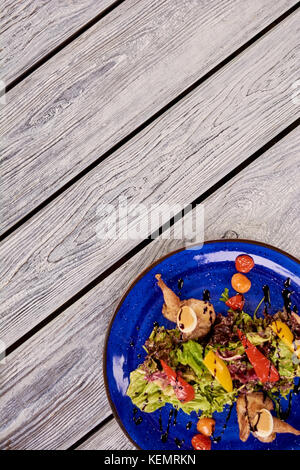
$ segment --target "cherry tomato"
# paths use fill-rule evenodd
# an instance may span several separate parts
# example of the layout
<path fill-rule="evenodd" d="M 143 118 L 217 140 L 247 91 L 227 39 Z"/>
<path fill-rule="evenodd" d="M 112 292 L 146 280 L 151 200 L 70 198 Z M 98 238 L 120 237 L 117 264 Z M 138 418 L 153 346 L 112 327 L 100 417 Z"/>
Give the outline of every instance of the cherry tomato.
<path fill-rule="evenodd" d="M 238 310 L 242 311 L 245 303 L 244 297 L 242 294 L 238 294 L 230 298 L 226 301 L 226 305 L 232 309 L 233 310 Z"/>
<path fill-rule="evenodd" d="M 252 258 L 248 255 L 240 255 L 236 258 L 235 263 L 235 264 L 237 271 L 244 273 L 248 273 L 254 266 L 254 262 Z"/>
<path fill-rule="evenodd" d="M 237 273 L 232 276 L 231 283 L 234 290 L 242 294 L 248 292 L 251 287 L 251 283 L 249 279 L 244 275 L 239 273 Z"/>
<path fill-rule="evenodd" d="M 215 427 L 215 420 L 212 418 L 200 418 L 198 421 L 197 425 L 197 429 L 202 435 L 206 436 L 210 436 L 213 434 Z"/>
<path fill-rule="evenodd" d="M 195 450 L 210 450 L 211 448 L 211 442 L 210 437 L 199 434 L 194 436 L 193 435 L 192 442 L 191 440 L 192 445 Z"/>

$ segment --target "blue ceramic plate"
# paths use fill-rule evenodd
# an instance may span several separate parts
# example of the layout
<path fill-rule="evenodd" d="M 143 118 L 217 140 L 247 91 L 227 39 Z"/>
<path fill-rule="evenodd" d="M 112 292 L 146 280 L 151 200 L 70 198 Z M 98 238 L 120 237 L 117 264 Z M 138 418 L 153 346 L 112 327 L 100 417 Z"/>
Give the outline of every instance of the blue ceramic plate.
<path fill-rule="evenodd" d="M 268 283 L 271 293 L 272 313 L 276 313 L 283 305 L 281 292 L 286 279 L 291 277 L 292 303 L 300 305 L 300 271 L 299 262 L 289 255 L 269 246 L 249 241 L 226 240 L 207 242 L 201 247 L 191 247 L 172 253 L 156 262 L 141 274 L 134 282 L 123 297 L 114 315 L 107 334 L 104 356 L 104 375 L 107 392 L 113 412 L 124 432 L 138 448 L 149 450 L 178 450 L 178 442 L 181 441 L 181 450 L 191 450 L 191 439 L 196 432 L 197 417 L 194 411 L 190 416 L 179 410 L 177 417 L 177 424 L 170 423 L 167 442 L 162 442 L 159 420 L 160 410 L 150 413 L 137 412 L 134 419 L 133 411 L 134 407 L 126 392 L 129 382 L 129 374 L 144 360 L 145 352 L 142 347 L 152 330 L 154 321 L 170 329 L 175 326 L 163 317 L 161 311 L 163 303 L 162 293 L 156 284 L 155 274 L 160 273 L 169 287 L 179 294 L 178 282 L 180 278 L 184 280 L 180 298 L 202 298 L 203 289 L 209 289 L 216 312 L 226 313 L 226 305 L 218 299 L 226 286 L 232 295 L 231 278 L 235 271 L 235 257 L 245 252 L 254 258 L 255 266 L 248 276 L 253 286 L 246 295 L 245 311 L 252 314 L 259 301 L 263 297 L 262 286 Z M 300 449 L 300 437 L 289 434 L 279 434 L 271 444 L 263 444 L 251 435 L 245 444 L 240 440 L 235 405 L 220 443 L 212 444 L 212 449 L 284 449 L 288 450 Z M 291 425 L 300 428 L 300 398 L 299 394 L 292 399 L 292 411 L 288 420 Z M 215 414 L 216 424 L 216 435 L 220 434 L 228 414 L 228 408 L 221 413 Z M 167 429 L 170 406 L 166 405 L 162 410 L 161 418 L 163 430 Z M 284 408 L 288 406 L 288 400 L 281 400 Z M 191 428 L 187 429 L 188 422 L 192 422 Z"/>

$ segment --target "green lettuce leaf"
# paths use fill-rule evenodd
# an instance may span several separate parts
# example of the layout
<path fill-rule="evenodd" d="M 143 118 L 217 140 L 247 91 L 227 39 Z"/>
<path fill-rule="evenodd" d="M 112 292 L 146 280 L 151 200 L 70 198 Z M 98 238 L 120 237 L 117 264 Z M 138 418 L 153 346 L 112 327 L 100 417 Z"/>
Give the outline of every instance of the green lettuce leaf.
<path fill-rule="evenodd" d="M 198 378 L 202 378 L 203 372 L 207 370 L 202 361 L 203 355 L 203 347 L 198 343 L 192 340 L 190 340 L 182 344 L 182 347 L 177 349 L 177 353 L 176 358 L 178 363 L 189 366 L 194 372 Z"/>
<path fill-rule="evenodd" d="M 246 336 L 253 345 L 256 346 L 264 343 L 265 342 L 270 341 L 271 337 L 271 333 L 268 334 L 263 337 L 257 333 L 255 332 L 250 332 L 246 333 Z"/>
<path fill-rule="evenodd" d="M 285 343 L 277 338 L 273 338 L 272 345 L 274 349 L 270 356 L 270 358 L 275 365 L 281 377 L 288 378 L 294 378 L 297 374 L 298 365 L 293 362 L 293 353 Z"/>
<path fill-rule="evenodd" d="M 152 412 L 160 408 L 165 405 L 166 401 L 165 396 L 162 392 L 160 387 L 154 382 L 149 382 L 145 379 L 146 373 L 140 368 L 139 368 L 130 373 L 130 383 L 126 393 L 131 399 L 134 405 L 143 411 L 148 412 Z"/>

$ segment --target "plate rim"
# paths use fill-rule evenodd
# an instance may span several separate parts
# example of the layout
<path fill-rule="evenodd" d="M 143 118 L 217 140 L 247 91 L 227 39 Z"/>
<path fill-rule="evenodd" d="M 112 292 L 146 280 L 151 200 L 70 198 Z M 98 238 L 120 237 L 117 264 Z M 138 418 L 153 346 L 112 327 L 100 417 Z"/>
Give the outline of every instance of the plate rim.
<path fill-rule="evenodd" d="M 283 250 L 266 243 L 253 240 L 243 239 L 236 238 L 236 239 L 229 238 L 231 239 L 221 238 L 223 239 L 207 240 L 202 243 L 195 243 L 187 245 L 170 252 L 154 261 L 143 270 L 139 274 L 131 283 L 126 290 L 121 296 L 110 320 L 106 331 L 103 351 L 102 364 L 102 372 L 106 394 L 113 416 L 121 429 L 130 442 L 139 450 L 143 450 L 134 440 L 129 434 L 123 423 L 111 398 L 109 389 L 106 369 L 108 341 L 115 318 L 125 299 L 134 286 L 138 283 L 140 279 L 154 267 L 167 258 L 171 257 L 175 254 L 188 249 L 190 247 L 202 246 L 214 243 L 228 243 L 246 243 L 256 245 L 270 249 L 283 255 L 300 264 L 300 260 Z"/>

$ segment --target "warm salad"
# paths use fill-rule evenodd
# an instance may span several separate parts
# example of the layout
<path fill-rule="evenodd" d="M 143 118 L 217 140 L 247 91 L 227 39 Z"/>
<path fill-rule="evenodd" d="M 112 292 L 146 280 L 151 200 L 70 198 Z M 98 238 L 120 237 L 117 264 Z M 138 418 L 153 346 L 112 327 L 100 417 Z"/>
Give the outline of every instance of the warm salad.
<path fill-rule="evenodd" d="M 192 448 L 209 450 L 214 436 L 215 421 L 212 415 L 216 412 L 222 412 L 225 405 L 236 403 L 240 437 L 241 441 L 246 441 L 251 433 L 262 442 L 270 442 L 281 432 L 300 435 L 300 432 L 289 425 L 280 414 L 280 397 L 290 398 L 293 393 L 297 392 L 294 379 L 300 376 L 300 319 L 296 307 L 292 307 L 291 299 L 290 280 L 286 280 L 283 292 L 284 306 L 282 310 L 273 315 L 269 314 L 270 296 L 268 286 L 263 286 L 264 295 L 252 316 L 244 311 L 245 295 L 251 287 L 251 283 L 246 275 L 254 266 L 254 260 L 248 255 L 238 255 L 235 265 L 237 272 L 233 274 L 231 283 L 234 295 L 230 296 L 229 289 L 225 288 L 221 298 L 229 309 L 227 315 L 216 314 L 210 299 L 209 292 L 204 290 L 203 300 L 193 299 L 181 300 L 164 282 L 158 273 L 156 277 L 164 299 L 162 314 L 174 324 L 174 328 L 169 330 L 156 324 L 144 347 L 147 353 L 143 363 L 130 374 L 130 382 L 127 393 L 135 406 L 144 412 L 150 413 L 169 403 L 177 410 L 181 409 L 189 415 L 194 410 L 200 418 L 197 423 L 198 433 L 192 439 Z M 264 315 L 257 315 L 262 307 Z"/>

